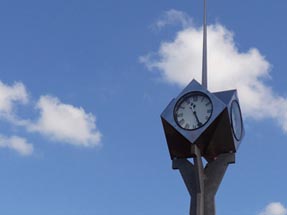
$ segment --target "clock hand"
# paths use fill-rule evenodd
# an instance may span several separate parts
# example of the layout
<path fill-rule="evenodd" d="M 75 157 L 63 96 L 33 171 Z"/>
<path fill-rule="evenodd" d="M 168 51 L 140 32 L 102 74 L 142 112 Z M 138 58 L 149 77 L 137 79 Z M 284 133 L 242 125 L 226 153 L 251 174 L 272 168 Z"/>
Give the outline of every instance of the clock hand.
<path fill-rule="evenodd" d="M 197 114 L 196 113 L 196 112 L 197 111 L 193 111 L 193 113 L 195 117 L 199 127 L 200 126 L 203 124 L 199 121 Z"/>
<path fill-rule="evenodd" d="M 199 121 L 196 111 L 193 109 L 197 106 L 195 104 L 191 103 L 191 107 L 189 108 L 192 110 L 192 114 L 193 113 L 198 124 L 198 126 L 202 126 L 202 123 Z"/>

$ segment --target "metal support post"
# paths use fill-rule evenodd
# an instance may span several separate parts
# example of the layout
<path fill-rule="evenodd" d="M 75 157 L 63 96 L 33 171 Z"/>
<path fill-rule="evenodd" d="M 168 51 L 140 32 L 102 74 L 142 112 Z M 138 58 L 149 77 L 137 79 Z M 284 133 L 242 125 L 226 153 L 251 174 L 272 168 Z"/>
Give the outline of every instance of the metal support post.
<path fill-rule="evenodd" d="M 204 169 L 200 151 L 196 145 L 193 145 L 191 149 L 193 156 L 193 164 L 186 159 L 177 159 L 173 160 L 173 169 L 178 169 L 183 179 L 186 186 L 191 197 L 190 211 L 190 215 L 216 215 L 215 206 L 215 196 L 229 164 L 235 163 L 235 153 L 231 153 L 223 154 L 219 155 L 217 159 L 209 162 Z"/>

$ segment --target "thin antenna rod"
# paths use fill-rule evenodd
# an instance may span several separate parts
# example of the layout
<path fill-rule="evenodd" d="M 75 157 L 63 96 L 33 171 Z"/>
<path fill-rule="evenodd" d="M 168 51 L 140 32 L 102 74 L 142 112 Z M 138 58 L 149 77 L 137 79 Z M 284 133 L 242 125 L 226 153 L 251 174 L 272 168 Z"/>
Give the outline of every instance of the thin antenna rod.
<path fill-rule="evenodd" d="M 204 14 L 203 21 L 204 19 L 203 28 L 203 51 L 202 68 L 202 84 L 207 90 L 207 28 L 206 19 L 207 21 L 206 14 L 206 0 L 204 0 Z"/>

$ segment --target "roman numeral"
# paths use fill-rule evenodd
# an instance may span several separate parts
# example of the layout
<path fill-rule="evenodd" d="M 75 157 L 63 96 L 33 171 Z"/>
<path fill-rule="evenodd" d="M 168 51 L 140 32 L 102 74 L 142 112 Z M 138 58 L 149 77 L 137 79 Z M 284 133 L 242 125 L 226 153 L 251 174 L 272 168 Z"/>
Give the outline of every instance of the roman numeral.
<path fill-rule="evenodd" d="M 183 120 L 182 118 L 179 122 L 180 125 L 183 126 L 185 122 L 184 118 Z"/>

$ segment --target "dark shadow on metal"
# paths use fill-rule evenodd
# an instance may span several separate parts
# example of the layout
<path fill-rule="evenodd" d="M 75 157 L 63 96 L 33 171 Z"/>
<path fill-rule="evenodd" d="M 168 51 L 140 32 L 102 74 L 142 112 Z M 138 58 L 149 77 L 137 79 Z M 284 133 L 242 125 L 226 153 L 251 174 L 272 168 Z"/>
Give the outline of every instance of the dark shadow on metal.
<path fill-rule="evenodd" d="M 235 163 L 235 153 L 228 153 L 219 155 L 215 160 L 208 162 L 204 169 L 200 151 L 196 145 L 192 145 L 191 150 L 192 154 L 194 155 L 193 160 L 193 164 L 186 159 L 174 159 L 172 168 L 179 170 L 182 177 L 186 186 L 191 197 L 190 211 L 190 215 L 215 215 L 216 212 L 215 207 L 215 196 L 223 178 L 229 164 Z"/>

